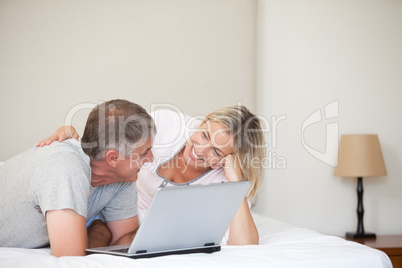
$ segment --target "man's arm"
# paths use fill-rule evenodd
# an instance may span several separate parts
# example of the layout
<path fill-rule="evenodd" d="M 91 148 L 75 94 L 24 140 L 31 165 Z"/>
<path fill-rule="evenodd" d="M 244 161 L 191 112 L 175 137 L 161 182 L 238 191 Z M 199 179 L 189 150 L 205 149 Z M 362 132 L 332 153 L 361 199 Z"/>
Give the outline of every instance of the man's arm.
<path fill-rule="evenodd" d="M 86 218 L 78 214 L 74 210 L 68 209 L 63 209 L 61 210 L 50 210 L 46 212 L 46 218 L 51 249 L 51 254 L 56 257 L 67 256 L 85 256 L 85 250 L 88 246 L 87 232 L 86 227 Z"/>
<path fill-rule="evenodd" d="M 138 217 L 138 215 L 124 220 L 112 221 L 106 222 L 106 224 L 112 234 L 112 238 L 111 245 L 113 245 L 130 244 L 132 241 L 139 226 Z"/>

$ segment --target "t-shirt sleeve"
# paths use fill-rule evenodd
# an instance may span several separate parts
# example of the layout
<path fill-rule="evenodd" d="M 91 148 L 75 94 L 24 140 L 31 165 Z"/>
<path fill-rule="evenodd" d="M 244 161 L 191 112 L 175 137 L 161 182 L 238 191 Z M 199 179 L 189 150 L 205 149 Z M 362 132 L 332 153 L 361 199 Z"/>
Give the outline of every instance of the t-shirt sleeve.
<path fill-rule="evenodd" d="M 45 159 L 41 165 L 36 170 L 32 176 L 30 187 L 30 196 L 33 202 L 43 214 L 45 216 L 47 211 L 52 210 L 71 209 L 83 217 L 87 217 L 87 205 L 89 193 L 90 177 L 90 168 L 79 156 L 73 153 L 57 153 Z"/>
<path fill-rule="evenodd" d="M 102 213 L 106 221 L 112 221 L 128 219 L 137 215 L 137 190 L 136 183 L 127 182 L 123 183 L 115 184 L 116 188 L 116 192 L 114 196 L 110 202 L 103 208 Z"/>

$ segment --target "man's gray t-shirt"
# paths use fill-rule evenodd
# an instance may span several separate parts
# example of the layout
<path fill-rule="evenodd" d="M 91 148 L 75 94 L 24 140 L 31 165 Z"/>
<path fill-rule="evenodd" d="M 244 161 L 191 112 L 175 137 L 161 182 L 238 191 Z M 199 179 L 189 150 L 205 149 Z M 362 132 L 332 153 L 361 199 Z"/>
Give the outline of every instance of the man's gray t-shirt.
<path fill-rule="evenodd" d="M 41 148 L 34 147 L 10 159 L 0 166 L 0 246 L 7 247 L 16 247 L 35 248 L 49 246 L 49 241 L 45 216 L 48 210 L 71 209 L 89 220 L 101 211 L 107 221 L 111 221 L 127 219 L 137 215 L 137 199 L 136 184 L 129 182 L 109 184 L 95 188 L 90 185 L 91 170 L 89 157 L 82 150 L 79 142 L 72 140 L 61 142 L 55 142 L 51 145 Z"/>

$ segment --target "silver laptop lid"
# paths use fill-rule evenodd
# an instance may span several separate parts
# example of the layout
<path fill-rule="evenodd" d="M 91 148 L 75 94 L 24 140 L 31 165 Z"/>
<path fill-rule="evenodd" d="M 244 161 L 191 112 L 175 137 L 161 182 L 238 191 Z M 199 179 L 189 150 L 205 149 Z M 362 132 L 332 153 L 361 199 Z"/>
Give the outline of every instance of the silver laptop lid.
<path fill-rule="evenodd" d="M 205 185 L 180 186 L 160 188 L 157 190 L 140 227 L 129 249 L 128 254 L 134 254 L 138 253 L 191 248 L 202 247 L 213 244 L 219 245 L 223 237 L 248 190 L 250 185 L 250 181 L 243 181 L 241 182 L 221 183 Z"/>

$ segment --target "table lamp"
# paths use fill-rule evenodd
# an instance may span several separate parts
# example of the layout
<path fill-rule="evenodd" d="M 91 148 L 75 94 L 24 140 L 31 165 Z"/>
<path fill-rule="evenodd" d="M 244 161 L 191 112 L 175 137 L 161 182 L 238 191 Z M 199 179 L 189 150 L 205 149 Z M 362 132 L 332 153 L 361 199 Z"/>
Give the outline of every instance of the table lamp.
<path fill-rule="evenodd" d="M 341 137 L 338 154 L 338 164 L 335 168 L 334 172 L 334 176 L 349 177 L 357 177 L 357 190 L 358 202 L 357 211 L 358 221 L 357 230 L 355 233 L 349 232 L 345 233 L 347 238 L 376 238 L 375 233 L 366 233 L 363 224 L 363 216 L 364 212 L 363 203 L 363 186 L 362 177 L 369 177 L 387 175 L 378 135 L 342 135 Z"/>

